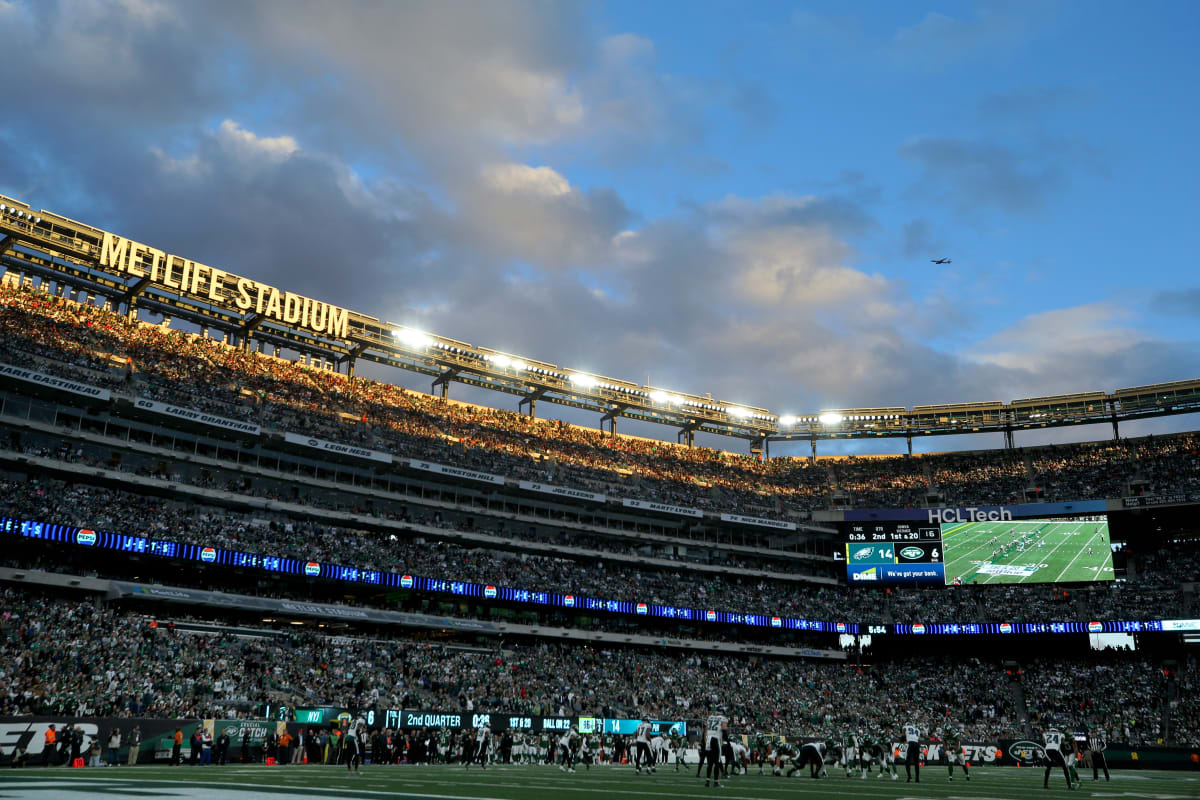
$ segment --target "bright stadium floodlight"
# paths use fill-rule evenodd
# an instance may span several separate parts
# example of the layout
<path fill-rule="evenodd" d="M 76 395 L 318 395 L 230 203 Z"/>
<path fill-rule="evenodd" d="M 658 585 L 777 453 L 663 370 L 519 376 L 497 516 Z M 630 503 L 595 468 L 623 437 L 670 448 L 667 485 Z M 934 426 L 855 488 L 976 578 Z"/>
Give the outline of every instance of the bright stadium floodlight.
<path fill-rule="evenodd" d="M 796 425 L 797 421 L 797 417 L 790 415 L 785 415 L 780 417 L 778 422 L 781 427 L 792 427 Z"/>
<path fill-rule="evenodd" d="M 823 412 L 819 415 L 818 419 L 821 424 L 830 426 L 840 424 L 844 419 L 842 414 L 835 412 Z"/>
<path fill-rule="evenodd" d="M 729 415 L 739 419 L 744 419 L 750 416 L 750 413 L 747 409 L 739 407 L 729 407 L 725 410 Z"/>
<path fill-rule="evenodd" d="M 397 329 L 392 332 L 395 339 L 402 344 L 411 349 L 419 349 L 427 347 L 433 344 L 432 338 L 426 334 L 416 329 Z"/>
<path fill-rule="evenodd" d="M 498 355 L 490 357 L 492 361 L 498 368 L 509 368 L 512 364 L 512 360 L 508 357 L 504 355 Z"/>
<path fill-rule="evenodd" d="M 597 380 L 589 375 L 579 374 L 572 374 L 570 377 L 571 382 L 583 388 L 589 388 L 593 387 L 597 384 Z"/>
<path fill-rule="evenodd" d="M 668 402 L 668 394 L 662 391 L 657 390 L 649 393 L 649 399 L 656 404 L 664 404 Z"/>
<path fill-rule="evenodd" d="M 512 360 L 511 365 L 512 369 L 519 371 L 523 371 L 528 369 L 528 365 L 524 362 L 519 360 Z"/>

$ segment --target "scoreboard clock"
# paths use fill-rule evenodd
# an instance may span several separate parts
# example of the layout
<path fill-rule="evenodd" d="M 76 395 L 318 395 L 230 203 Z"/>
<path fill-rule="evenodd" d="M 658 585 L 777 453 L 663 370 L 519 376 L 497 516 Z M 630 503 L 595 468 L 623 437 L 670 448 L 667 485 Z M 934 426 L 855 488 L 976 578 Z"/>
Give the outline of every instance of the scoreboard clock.
<path fill-rule="evenodd" d="M 945 584 L 945 571 L 940 527 L 934 524 L 898 521 L 842 523 L 843 547 L 848 582 L 853 585 L 910 584 L 916 583 Z"/>

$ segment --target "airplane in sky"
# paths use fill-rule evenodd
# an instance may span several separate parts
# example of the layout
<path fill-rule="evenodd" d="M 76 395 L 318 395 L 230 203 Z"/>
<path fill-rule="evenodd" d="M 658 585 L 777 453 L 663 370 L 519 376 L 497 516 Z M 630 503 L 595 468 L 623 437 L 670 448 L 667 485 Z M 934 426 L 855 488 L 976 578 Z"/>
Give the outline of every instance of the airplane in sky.
<path fill-rule="evenodd" d="M 931 260 L 931 263 L 943 265 L 952 263 L 951 259 L 947 258 L 937 259 Z"/>

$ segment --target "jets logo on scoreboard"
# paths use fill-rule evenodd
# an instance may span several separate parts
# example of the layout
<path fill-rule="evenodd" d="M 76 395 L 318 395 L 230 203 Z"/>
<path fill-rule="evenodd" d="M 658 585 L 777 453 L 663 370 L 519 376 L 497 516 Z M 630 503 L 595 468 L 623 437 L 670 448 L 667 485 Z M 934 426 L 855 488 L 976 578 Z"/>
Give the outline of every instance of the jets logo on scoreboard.
<path fill-rule="evenodd" d="M 572 595 L 564 595 L 564 605 L 568 607 L 575 607 L 575 597 Z"/>
<path fill-rule="evenodd" d="M 97 541 L 97 534 L 91 530 L 79 530 L 76 535 L 76 540 L 77 544 L 89 546 L 95 545 Z"/>
<path fill-rule="evenodd" d="M 1097 621 L 1089 622 L 1087 628 L 1089 632 L 1103 632 L 1103 624 Z"/>
<path fill-rule="evenodd" d="M 782 626 L 782 622 L 781 618 L 777 616 L 772 616 L 770 626 L 778 628 Z"/>
<path fill-rule="evenodd" d="M 1001 623 L 999 627 L 999 631 L 1004 634 L 1012 633 L 1012 625 L 1008 623 Z"/>
<path fill-rule="evenodd" d="M 485 598 L 490 599 L 495 599 L 497 596 L 497 590 L 495 586 L 489 585 L 484 587 L 484 594 Z"/>
<path fill-rule="evenodd" d="M 716 612 L 712 610 L 705 611 L 707 621 L 717 621 L 717 616 Z"/>
<path fill-rule="evenodd" d="M 917 623 L 912 626 L 912 632 L 915 634 L 923 634 L 926 632 L 926 628 L 924 624 Z"/>
<path fill-rule="evenodd" d="M 643 615 L 647 614 L 648 610 L 647 604 L 643 603 L 637 603 L 636 608 L 636 614 Z"/>
<path fill-rule="evenodd" d="M 400 586 L 407 589 L 412 588 L 414 583 L 412 575 L 402 575 L 400 579 Z"/>
<path fill-rule="evenodd" d="M 216 556 L 216 550 L 211 547 L 206 547 L 201 550 L 200 556 L 200 560 L 209 563 L 215 562 Z"/>
<path fill-rule="evenodd" d="M 320 564 L 316 562 L 307 562 L 304 567 L 304 571 L 307 576 L 319 576 L 321 568 Z"/>

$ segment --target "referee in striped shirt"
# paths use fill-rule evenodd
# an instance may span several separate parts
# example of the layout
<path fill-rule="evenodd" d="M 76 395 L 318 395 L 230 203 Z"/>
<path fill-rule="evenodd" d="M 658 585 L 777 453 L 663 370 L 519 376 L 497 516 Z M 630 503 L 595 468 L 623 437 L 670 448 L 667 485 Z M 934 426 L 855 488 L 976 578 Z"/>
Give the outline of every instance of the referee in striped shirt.
<path fill-rule="evenodd" d="M 1088 734 L 1088 742 L 1093 772 L 1093 780 L 1097 782 L 1099 769 L 1103 768 L 1106 781 L 1110 781 L 1110 776 L 1104 753 L 1106 746 L 1106 742 L 1102 730 L 1095 728 Z"/>

